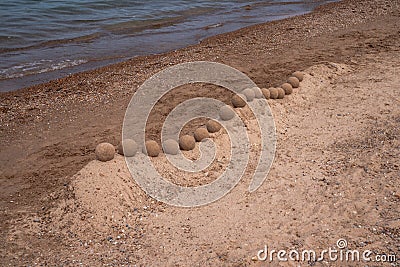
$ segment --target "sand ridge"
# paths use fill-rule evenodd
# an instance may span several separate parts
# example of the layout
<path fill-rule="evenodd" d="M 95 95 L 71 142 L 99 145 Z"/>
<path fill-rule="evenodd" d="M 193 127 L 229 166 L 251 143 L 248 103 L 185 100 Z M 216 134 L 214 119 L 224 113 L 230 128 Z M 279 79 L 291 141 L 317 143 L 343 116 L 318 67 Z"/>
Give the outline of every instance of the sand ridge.
<path fill-rule="evenodd" d="M 380 1 L 347 0 L 322 7 L 310 14 L 256 26 L 205 40 L 200 44 L 165 54 L 138 58 L 90 72 L 82 73 L 24 90 L 0 95 L 0 141 L 2 145 L 0 152 L 0 195 L 1 229 L 0 256 L 11 265 L 114 265 L 200 265 L 262 265 L 250 259 L 267 243 L 276 248 L 325 248 L 334 244 L 338 238 L 346 238 L 352 248 L 398 253 L 399 235 L 398 229 L 399 199 L 398 183 L 399 171 L 399 113 L 398 77 L 399 69 L 399 1 Z M 135 197 L 124 185 L 111 192 L 109 204 L 119 222 L 123 222 L 129 208 L 133 208 L 134 224 L 116 226 L 110 217 L 92 223 L 90 218 L 96 212 L 101 216 L 107 207 L 93 211 L 102 194 L 94 195 L 93 182 L 86 184 L 73 176 L 94 159 L 94 149 L 99 142 L 109 142 L 116 146 L 120 139 L 122 121 L 126 106 L 136 87 L 153 74 L 166 66 L 193 60 L 209 60 L 224 63 L 241 70 L 253 79 L 260 88 L 281 85 L 294 70 L 302 70 L 327 62 L 337 62 L 336 66 L 346 65 L 351 72 L 313 81 L 315 87 L 324 86 L 316 95 L 295 93 L 284 99 L 271 101 L 279 137 L 277 159 L 265 184 L 254 194 L 244 193 L 249 180 L 244 179 L 229 195 L 206 208 L 182 211 L 153 203 L 139 189 Z M 328 63 L 315 68 L 315 75 L 335 71 L 335 67 Z M 163 112 L 176 102 L 162 102 Z M 86 193 L 93 198 L 93 202 L 82 200 Z M 121 194 L 122 205 L 114 205 Z M 92 234 L 91 239 L 83 235 L 85 231 Z"/>
<path fill-rule="evenodd" d="M 356 82 L 354 78 L 366 75 L 370 68 L 355 70 L 347 65 L 328 62 L 305 69 L 305 79 L 292 95 L 282 100 L 269 100 L 275 119 L 279 138 L 277 156 L 270 174 L 259 191 L 250 194 L 246 191 L 250 177 L 246 175 L 234 190 L 222 199 L 205 207 L 188 209 L 171 207 L 153 200 L 144 193 L 131 178 L 122 155 L 109 162 L 92 161 L 74 176 L 70 187 L 71 197 L 64 202 L 49 214 L 45 228 L 52 229 L 55 236 L 64 236 L 64 240 L 79 240 L 84 252 L 91 248 L 94 252 L 99 244 L 107 244 L 123 250 L 120 255 L 136 254 L 135 263 L 148 264 L 157 256 L 157 262 L 169 265 L 204 264 L 218 265 L 222 264 L 236 265 L 258 264 L 252 260 L 257 250 L 262 248 L 265 242 L 276 247 L 316 248 L 329 247 L 339 238 L 346 237 L 353 247 L 372 249 L 378 247 L 392 252 L 395 247 L 396 241 L 374 232 L 398 228 L 398 220 L 392 218 L 381 222 L 379 209 L 375 209 L 375 202 L 364 191 L 370 191 L 386 207 L 391 207 L 391 212 L 398 210 L 395 186 L 398 172 L 394 169 L 383 179 L 391 186 L 382 191 L 377 191 L 377 180 L 365 178 L 381 172 L 380 167 L 367 174 L 361 166 L 372 160 L 368 155 L 356 159 L 352 153 L 337 153 L 342 149 L 356 151 L 360 148 L 347 145 L 355 137 L 360 136 L 361 145 L 370 126 L 364 125 L 365 117 L 354 124 L 362 113 L 358 111 L 357 100 L 374 101 L 369 95 L 369 90 L 360 92 L 358 97 L 342 98 L 342 94 L 367 85 L 371 81 L 363 79 Z M 205 174 L 189 176 L 174 175 L 174 171 L 166 169 L 163 157 L 153 158 L 154 165 L 162 166 L 161 170 L 175 177 L 175 181 L 183 183 L 182 178 L 196 180 Z M 379 99 L 384 96 L 398 79 L 394 71 L 386 74 L 381 93 L 373 95 Z M 391 149 L 379 150 L 384 153 L 398 153 L 399 143 L 395 138 L 384 142 L 394 142 Z M 392 99 L 376 106 L 377 111 L 387 106 L 394 105 L 399 96 L 397 92 Z M 223 137 L 227 135 L 221 132 L 213 137 L 216 142 L 221 141 L 224 146 L 230 141 Z M 399 125 L 392 121 L 393 128 L 386 128 L 395 135 L 399 134 Z M 386 58 L 384 62 L 371 66 L 377 71 L 392 59 Z M 324 105 L 316 107 L 314 103 L 322 99 Z M 249 134 L 254 134 L 256 129 L 249 126 Z M 392 115 L 400 119 L 399 109 Z M 207 253 L 193 253 L 197 249 Z M 339 104 L 331 99 L 340 98 Z M 178 257 L 169 257 L 179 252 Z M 223 168 L 227 163 L 217 166 Z M 347 162 L 343 157 L 350 157 Z M 381 199 L 382 193 L 386 200 Z"/>

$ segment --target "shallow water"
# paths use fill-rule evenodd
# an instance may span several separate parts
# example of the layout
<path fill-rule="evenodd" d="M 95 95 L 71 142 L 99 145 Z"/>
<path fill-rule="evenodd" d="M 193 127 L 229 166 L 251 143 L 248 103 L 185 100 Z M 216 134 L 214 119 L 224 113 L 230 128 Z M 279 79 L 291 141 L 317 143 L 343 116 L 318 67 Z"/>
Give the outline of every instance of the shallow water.
<path fill-rule="evenodd" d="M 118 1 L 102 0 L 12 0 L 1 0 L 0 8 L 0 91 L 8 91 L 38 83 L 62 76 L 123 60 L 134 56 L 164 52 L 196 43 L 209 36 L 238 29 L 246 26 L 305 13 L 313 10 L 317 6 L 334 0 L 299 0 L 289 1 L 275 0 L 263 1 L 259 0 L 249 1 L 195 1 L 185 0 L 163 1 L 153 0 L 147 1 L 125 0 Z"/>

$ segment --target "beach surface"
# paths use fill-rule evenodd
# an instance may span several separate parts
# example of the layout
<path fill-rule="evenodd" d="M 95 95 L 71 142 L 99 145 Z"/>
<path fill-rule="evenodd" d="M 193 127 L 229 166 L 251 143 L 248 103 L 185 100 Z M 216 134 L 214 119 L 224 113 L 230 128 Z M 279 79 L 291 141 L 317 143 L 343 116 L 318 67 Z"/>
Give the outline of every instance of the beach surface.
<path fill-rule="evenodd" d="M 319 251 L 335 246 L 338 239 L 347 239 L 348 248 L 400 255 L 400 192 L 399 188 L 400 168 L 399 162 L 400 152 L 400 1 L 377 1 L 345 0 L 321 6 L 309 14 L 250 27 L 209 38 L 199 44 L 164 54 L 135 58 L 125 62 L 74 75 L 14 92 L 0 93 L 0 189 L 1 237 L 0 254 L 5 265 L 95 265 L 232 266 L 262 266 L 266 264 L 252 259 L 266 244 L 273 249 L 314 249 Z M 275 120 L 278 140 L 274 164 L 264 184 L 254 193 L 246 192 L 250 176 L 245 176 L 234 190 L 217 202 L 198 208 L 176 208 L 157 202 L 145 194 L 130 177 L 121 155 L 106 164 L 95 160 L 94 149 L 99 142 L 109 142 L 116 146 L 121 138 L 122 124 L 126 108 L 136 89 L 149 77 L 168 66 L 197 60 L 214 61 L 229 65 L 245 73 L 260 87 L 279 86 L 293 71 L 300 70 L 306 74 L 300 88 L 282 100 L 268 100 Z M 157 114 L 152 117 L 148 126 L 149 136 L 157 136 L 160 125 L 159 119 L 183 100 L 204 94 L 228 102 L 230 97 L 217 90 L 211 91 L 206 88 L 180 93 L 160 101 Z M 297 262 L 279 263 L 275 260 L 272 265 L 358 266 L 359 263 L 327 262 Z M 223 161 L 211 171 L 216 173 L 225 166 Z M 215 136 L 217 142 L 225 143 L 223 134 Z M 400 261 L 386 265 L 398 266 Z M 155 159 L 157 165 L 162 159 Z"/>

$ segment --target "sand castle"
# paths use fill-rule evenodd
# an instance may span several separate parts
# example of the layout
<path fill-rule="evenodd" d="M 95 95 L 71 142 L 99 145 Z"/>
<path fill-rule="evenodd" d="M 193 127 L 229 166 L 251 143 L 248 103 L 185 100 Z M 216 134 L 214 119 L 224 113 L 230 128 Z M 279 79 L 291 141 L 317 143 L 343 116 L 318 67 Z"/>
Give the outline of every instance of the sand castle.
<path fill-rule="evenodd" d="M 233 95 L 231 99 L 231 103 L 233 107 L 229 105 L 222 106 L 219 112 L 220 119 L 224 121 L 229 121 L 235 116 L 235 112 L 233 108 L 243 108 L 250 102 L 254 100 L 263 98 L 267 100 L 272 99 L 283 99 L 285 96 L 293 93 L 293 89 L 299 87 L 304 78 L 304 74 L 299 71 L 295 71 L 280 87 L 260 88 L 259 87 L 247 88 L 240 93 Z M 151 157 L 156 157 L 162 152 L 166 154 L 177 155 L 179 150 L 186 151 L 190 151 L 194 149 L 196 145 L 196 142 L 201 142 L 205 139 L 210 137 L 210 133 L 216 133 L 220 131 L 222 127 L 220 123 L 211 119 L 206 122 L 205 127 L 201 127 L 194 130 L 192 135 L 184 135 L 180 137 L 178 141 L 171 139 L 166 140 L 162 144 L 162 148 L 155 140 L 149 140 L 145 142 L 145 146 L 142 151 L 145 154 Z M 139 152 L 139 146 L 133 139 L 125 139 L 118 145 L 117 150 L 118 153 L 127 157 L 133 157 Z M 108 143 L 101 143 L 96 148 L 96 158 L 103 162 L 111 160 L 114 158 L 115 150 L 114 146 Z"/>

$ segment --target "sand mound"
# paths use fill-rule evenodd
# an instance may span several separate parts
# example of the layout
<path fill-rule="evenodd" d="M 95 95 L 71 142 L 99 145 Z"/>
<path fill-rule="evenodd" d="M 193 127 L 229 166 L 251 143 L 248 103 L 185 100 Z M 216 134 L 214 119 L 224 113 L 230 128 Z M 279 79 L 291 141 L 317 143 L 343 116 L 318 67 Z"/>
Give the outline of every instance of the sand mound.
<path fill-rule="evenodd" d="M 137 228 L 140 223 L 140 218 L 151 215 L 155 210 L 163 210 L 167 206 L 148 197 L 132 178 L 126 166 L 124 156 L 116 155 L 114 159 L 108 162 L 92 161 L 75 175 L 69 189 L 71 196 L 68 200 L 60 203 L 57 209 L 51 212 L 52 223 L 51 227 L 58 233 L 78 237 L 83 240 L 99 238 L 105 238 L 109 235 L 116 236 L 125 236 L 130 230 L 137 234 L 141 232 Z M 302 105 L 307 102 L 313 103 L 319 96 L 319 91 L 331 84 L 331 78 L 349 71 L 347 66 L 331 63 L 327 63 L 309 68 L 304 73 L 304 80 L 300 89 L 294 92 L 292 97 L 286 102 L 273 101 L 269 102 L 273 112 L 275 121 L 279 130 L 285 123 L 288 105 Z M 229 142 L 228 135 L 221 131 L 210 135 L 213 140 L 219 144 L 217 152 L 217 161 L 213 167 L 197 175 L 195 180 L 188 181 L 190 185 L 195 185 L 201 182 L 211 182 L 229 161 L 229 155 L 225 155 L 229 149 Z M 186 179 L 179 171 L 167 166 L 164 156 L 151 159 L 173 182 L 185 184 L 181 179 Z M 237 111 L 239 116 L 246 121 L 252 143 L 256 144 L 259 137 L 255 121 L 251 120 L 249 111 L 246 107 Z M 198 149 L 198 142 L 194 150 L 182 152 L 188 157 L 194 159 Z"/>
<path fill-rule="evenodd" d="M 106 238 L 105 234 L 110 235 L 116 232 L 121 234 L 134 227 L 137 213 L 151 205 L 155 205 L 153 200 L 146 195 L 132 179 L 125 163 L 124 157 L 117 154 L 113 160 L 106 162 L 92 161 L 73 177 L 74 179 L 69 188 L 71 194 L 71 198 L 64 202 L 60 203 L 59 207 L 51 213 L 52 221 L 52 226 L 56 231 L 69 236 L 75 236 L 85 240 L 99 238 Z"/>

